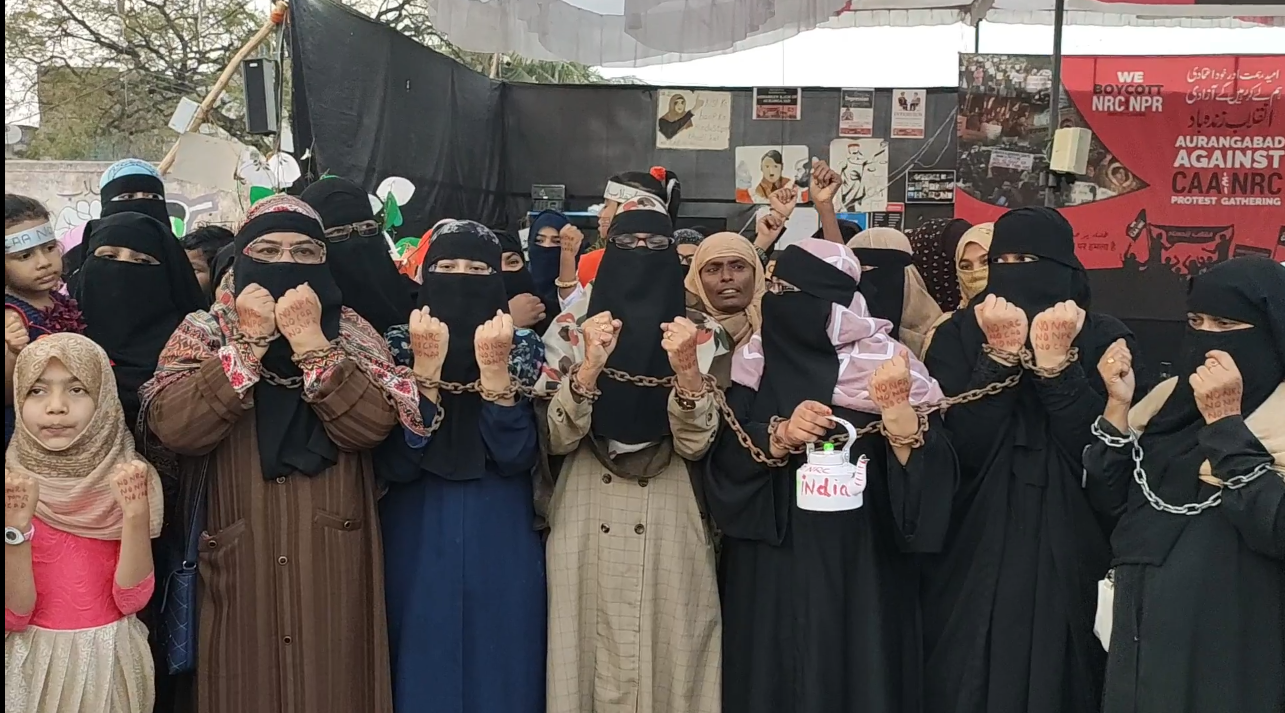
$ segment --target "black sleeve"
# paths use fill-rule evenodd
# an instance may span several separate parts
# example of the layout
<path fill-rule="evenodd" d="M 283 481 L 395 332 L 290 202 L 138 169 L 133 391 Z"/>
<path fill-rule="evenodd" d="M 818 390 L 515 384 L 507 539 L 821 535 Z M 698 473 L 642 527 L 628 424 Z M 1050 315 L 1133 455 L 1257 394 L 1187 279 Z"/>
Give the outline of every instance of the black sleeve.
<path fill-rule="evenodd" d="M 704 470 L 706 496 L 711 516 L 718 527 L 725 535 L 740 539 L 765 541 L 777 545 L 783 540 L 787 525 L 793 476 L 787 475 L 797 468 L 798 463 L 791 463 L 795 467 L 771 468 L 753 459 L 725 419 L 710 452 L 709 464 Z M 742 386 L 734 385 L 727 391 L 727 399 L 740 425 L 755 445 L 765 453 L 769 452 L 768 424 L 752 422 L 748 419 L 749 406 L 756 392 Z"/>
<path fill-rule="evenodd" d="M 1106 401 L 1105 388 L 1097 374 L 1097 363 L 1105 349 L 1117 339 L 1124 338 L 1136 362 L 1140 364 L 1142 360 L 1136 341 L 1124 325 L 1112 319 L 1094 327 L 1104 331 L 1101 348 L 1081 354 L 1080 359 L 1066 367 L 1058 376 L 1048 379 L 1030 375 L 1036 385 L 1036 390 L 1049 418 L 1051 435 L 1073 461 L 1077 460 L 1093 438 L 1090 432 L 1091 425 L 1105 411 Z M 1096 320 L 1103 320 L 1100 316 L 1095 315 Z"/>
<path fill-rule="evenodd" d="M 899 462 L 890 446 L 886 446 L 887 484 L 894 524 L 899 532 L 901 551 L 909 553 L 933 553 L 941 551 L 950 522 L 952 501 L 958 482 L 958 466 L 950 438 L 940 417 L 935 415 L 930 418 L 923 446 L 914 449 L 904 466 Z"/>
<path fill-rule="evenodd" d="M 1265 556 L 1279 560 L 1285 559 L 1285 478 L 1279 468 L 1271 468 L 1248 484 L 1238 488 L 1223 487 L 1220 511 L 1236 528 L 1249 547 Z M 1214 476 L 1225 482 L 1257 472 L 1265 465 L 1273 463 L 1273 458 L 1240 416 L 1226 417 L 1204 427 L 1197 438 L 1208 455 Z"/>
<path fill-rule="evenodd" d="M 951 433 L 961 469 L 964 473 L 979 472 L 987 462 L 998 440 L 1005 435 L 1017 403 L 1017 389 L 1006 389 L 997 394 L 982 397 L 969 403 L 953 406 L 946 411 L 945 424 Z M 967 354 L 962 344 L 957 314 L 939 326 L 924 359 L 932 376 L 936 378 L 947 396 L 954 396 L 1000 382 L 1019 372 L 1020 368 L 1004 366 L 982 353 L 974 357 Z"/>
<path fill-rule="evenodd" d="M 1111 446 L 1094 436 L 1091 441 L 1083 452 L 1083 486 L 1091 507 L 1112 524 L 1122 516 L 1126 508 L 1133 469 L 1132 443 L 1119 446 Z M 1097 422 L 1100 429 L 1110 437 L 1117 438 L 1125 437 L 1105 418 L 1100 418 Z"/>

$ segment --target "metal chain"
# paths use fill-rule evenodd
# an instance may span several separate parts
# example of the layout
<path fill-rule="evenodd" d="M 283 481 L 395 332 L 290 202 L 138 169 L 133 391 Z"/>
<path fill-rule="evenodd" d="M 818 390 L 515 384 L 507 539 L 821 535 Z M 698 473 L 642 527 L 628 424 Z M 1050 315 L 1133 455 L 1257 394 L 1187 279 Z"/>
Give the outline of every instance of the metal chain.
<path fill-rule="evenodd" d="M 269 370 L 260 364 L 260 377 L 266 382 L 273 385 L 291 389 L 297 389 L 303 386 L 304 381 L 302 376 L 282 377 Z"/>
<path fill-rule="evenodd" d="M 1113 436 L 1107 433 L 1095 422 L 1091 428 L 1092 433 L 1107 446 L 1117 448 L 1132 445 L 1131 453 L 1134 464 L 1133 479 L 1139 486 L 1149 504 L 1158 511 L 1185 516 L 1194 516 L 1221 504 L 1223 489 L 1237 490 L 1248 485 L 1269 472 L 1275 472 L 1285 480 L 1285 472 L 1277 468 L 1270 462 L 1263 463 L 1249 474 L 1234 477 L 1223 482 L 1222 488 L 1201 502 L 1181 505 L 1173 505 L 1163 500 L 1150 487 L 1143 463 L 1144 452 L 1140 442 L 1140 433 L 1131 428 L 1127 437 Z"/>

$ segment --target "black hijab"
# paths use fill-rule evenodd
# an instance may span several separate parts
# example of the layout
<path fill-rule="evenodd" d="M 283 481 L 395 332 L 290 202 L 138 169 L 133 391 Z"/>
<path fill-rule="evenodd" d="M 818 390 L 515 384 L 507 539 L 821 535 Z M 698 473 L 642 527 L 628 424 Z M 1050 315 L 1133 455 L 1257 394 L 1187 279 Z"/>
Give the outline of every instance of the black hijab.
<path fill-rule="evenodd" d="M 469 384 L 481 375 L 474 353 L 474 336 L 476 328 L 495 316 L 498 311 L 508 312 L 508 299 L 501 271 L 502 253 L 499 241 L 489 229 L 473 221 L 456 221 L 445 225 L 435 232 L 424 261 L 423 280 L 418 299 L 419 306 L 428 307 L 432 315 L 446 324 L 449 331 L 449 344 L 442 370 L 442 380 Z M 421 462 L 422 468 L 442 478 L 453 480 L 478 479 L 484 474 L 486 451 L 478 426 L 483 402 L 481 396 L 475 393 L 453 394 L 442 391 L 440 405 L 445 411 L 444 420 L 427 447 Z M 486 263 L 495 273 L 488 275 L 434 273 L 429 267 L 442 260 L 470 260 Z"/>
<path fill-rule="evenodd" d="M 865 300 L 871 316 L 890 321 L 893 326 L 892 334 L 897 334 L 902 321 L 905 291 L 905 267 L 912 265 L 912 255 L 900 250 L 877 248 L 852 248 L 864 271 L 858 287 Z M 846 220 L 839 220 L 839 229 L 845 245 L 863 231 L 858 224 Z M 823 231 L 819 229 L 814 233 L 813 238 L 824 239 Z"/>
<path fill-rule="evenodd" d="M 303 400 L 302 385 L 288 386 L 276 382 L 302 377 L 301 369 L 292 361 L 293 350 L 285 337 L 273 341 L 261 361 L 262 369 L 278 378 L 263 375 L 254 387 L 255 417 L 261 468 L 265 479 L 269 480 L 298 473 L 308 476 L 318 475 L 337 463 L 338 451 L 312 407 Z M 342 306 L 342 295 L 329 270 L 328 263 L 308 265 L 291 262 L 261 263 L 250 258 L 245 251 L 257 239 L 267 234 L 281 232 L 305 235 L 318 242 L 324 242 L 324 233 L 319 218 L 296 199 L 283 200 L 268 209 L 252 213 L 236 236 L 233 268 L 233 292 L 238 296 L 249 284 L 258 284 L 279 300 L 289 290 L 307 283 L 316 294 L 322 308 L 321 327 L 328 340 L 338 339 Z"/>
<path fill-rule="evenodd" d="M 1041 312 L 1063 301 L 1072 300 L 1085 310 L 1090 309 L 1090 289 L 1086 271 L 1076 255 L 1073 227 L 1058 211 L 1044 207 L 1029 207 L 1009 211 L 996 221 L 990 250 L 991 262 L 987 289 L 982 295 L 995 294 L 1021 307 L 1031 321 Z M 1033 255 L 1039 259 L 1034 262 L 1018 263 L 996 263 L 997 258 L 1007 254 Z"/>
<path fill-rule="evenodd" d="M 169 231 L 171 226 L 164 183 L 160 178 L 149 173 L 137 172 L 118 176 L 105 184 L 100 191 L 101 212 L 99 217 L 104 218 L 123 213 L 140 213 L 151 217 L 164 225 Z M 119 196 L 128 193 L 151 193 L 161 197 L 158 199 L 144 199 L 114 200 Z"/>
<path fill-rule="evenodd" d="M 74 281 L 72 292 L 83 313 L 86 326 L 85 335 L 103 347 L 111 359 L 118 389 L 130 429 L 135 425 L 139 407 L 138 389 L 153 377 L 160 354 L 174 331 L 188 314 L 208 308 L 210 302 L 201 290 L 182 245 L 172 234 L 168 226 L 140 213 L 126 212 L 93 221 L 86 226 L 84 241 L 86 258 Z M 95 252 L 104 245 L 125 248 L 154 257 L 160 265 L 117 261 L 95 256 Z"/>
<path fill-rule="evenodd" d="M 1145 428 L 1141 441 L 1144 454 L 1143 465 L 1150 488 L 1166 503 L 1181 505 L 1203 501 L 1217 489 L 1198 480 L 1199 467 L 1209 457 L 1197 438 L 1206 423 L 1197 406 L 1189 378 L 1206 360 L 1209 350 L 1226 351 L 1235 362 L 1243 378 L 1242 414 L 1249 417 L 1285 380 L 1285 267 L 1267 258 L 1243 257 L 1221 263 L 1190 281 L 1186 310 L 1221 317 L 1253 325 L 1250 329 L 1215 332 L 1187 328 L 1180 357 L 1175 365 L 1177 379 L 1174 390 Z M 1146 518 L 1124 516 L 1112 537 L 1117 563 L 1161 564 L 1192 517 L 1152 511 Z M 1129 504 L 1130 509 L 1152 508 L 1140 495 Z"/>
<path fill-rule="evenodd" d="M 799 292 L 763 295 L 762 304 L 763 327 L 761 333 L 763 349 L 764 369 L 751 411 L 753 420 L 766 422 L 773 416 L 790 416 L 799 403 L 808 400 L 831 405 L 840 369 L 839 356 L 827 330 L 833 304 L 850 305 L 859 285 L 848 275 L 796 244 L 783 250 L 775 265 L 774 276 L 798 288 Z"/>
<path fill-rule="evenodd" d="M 555 315 L 561 312 L 556 283 L 560 273 L 561 247 L 539 246 L 538 236 L 541 229 L 548 227 L 559 231 L 569 223 L 568 219 L 561 213 L 552 210 L 542 212 L 536 216 L 532 222 L 528 235 L 529 268 L 535 285 L 535 293 L 545 305 L 547 314 Z M 582 241 L 577 259 L 589 248 L 588 241 Z"/>
<path fill-rule="evenodd" d="M 516 253 L 523 261 L 522 269 L 501 272 L 508 300 L 525 293 L 540 298 L 545 308 L 545 319 L 530 328 L 542 336 L 560 311 L 557 301 L 551 306 L 537 291 L 533 276 L 526 260 L 520 240 L 515 234 L 505 231 L 495 231 L 495 235 L 499 241 L 503 254 Z"/>
<path fill-rule="evenodd" d="M 343 304 L 352 309 L 371 324 L 381 335 L 392 326 L 406 323 L 418 286 L 398 271 L 390 255 L 387 243 L 382 233 L 365 238 L 352 232 L 346 240 L 327 243 L 330 271 L 343 296 Z M 333 228 L 376 220 L 367 193 L 351 180 L 338 177 L 328 177 L 311 184 L 300 197 L 320 214 L 324 227 Z"/>
<path fill-rule="evenodd" d="M 661 325 L 685 314 L 684 272 L 675 245 L 659 252 L 642 246 L 630 250 L 622 249 L 608 240 L 585 314 L 588 319 L 607 310 L 622 323 L 621 335 L 606 366 L 637 376 L 667 377 L 674 375 L 667 356 L 661 345 Z M 602 393 L 593 412 L 593 430 L 600 437 L 628 444 L 651 443 L 669 434 L 667 407 L 669 393 L 665 389 L 627 384 L 604 377 L 597 383 Z M 636 209 L 618 213 L 611 224 L 608 237 L 631 234 L 672 236 L 672 223 L 667 215 L 656 210 Z"/>

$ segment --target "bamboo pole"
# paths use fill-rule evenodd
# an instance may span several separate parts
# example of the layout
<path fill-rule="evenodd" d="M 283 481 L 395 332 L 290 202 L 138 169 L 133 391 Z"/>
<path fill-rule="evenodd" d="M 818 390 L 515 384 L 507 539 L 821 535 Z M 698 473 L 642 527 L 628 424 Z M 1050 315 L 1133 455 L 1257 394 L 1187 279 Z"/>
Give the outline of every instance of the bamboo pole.
<path fill-rule="evenodd" d="M 288 9 L 288 3 L 282 0 L 275 3 L 267 21 L 260 28 L 232 58 L 196 111 L 185 133 L 196 131 L 202 126 L 208 113 L 222 94 L 234 76 L 242 61 L 261 45 L 284 20 Z M 159 165 L 158 170 L 162 176 L 168 173 L 176 159 L 180 141 L 176 141 Z"/>

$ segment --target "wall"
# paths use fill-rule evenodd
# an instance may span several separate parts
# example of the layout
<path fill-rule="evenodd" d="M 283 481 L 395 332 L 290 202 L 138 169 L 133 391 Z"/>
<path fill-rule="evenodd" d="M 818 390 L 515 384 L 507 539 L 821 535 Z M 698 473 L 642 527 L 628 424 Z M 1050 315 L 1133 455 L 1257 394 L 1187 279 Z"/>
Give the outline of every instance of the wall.
<path fill-rule="evenodd" d="M 52 214 L 55 234 L 62 238 L 73 228 L 99 216 L 101 206 L 98 199 L 99 177 L 112 163 L 106 162 L 16 161 L 6 160 L 5 165 L 5 192 L 26 195 L 42 201 Z M 167 180 L 167 196 L 171 218 L 176 234 L 180 236 L 203 224 L 221 224 L 233 229 L 243 219 L 245 211 L 241 196 L 231 192 L 212 191 L 184 181 Z"/>

